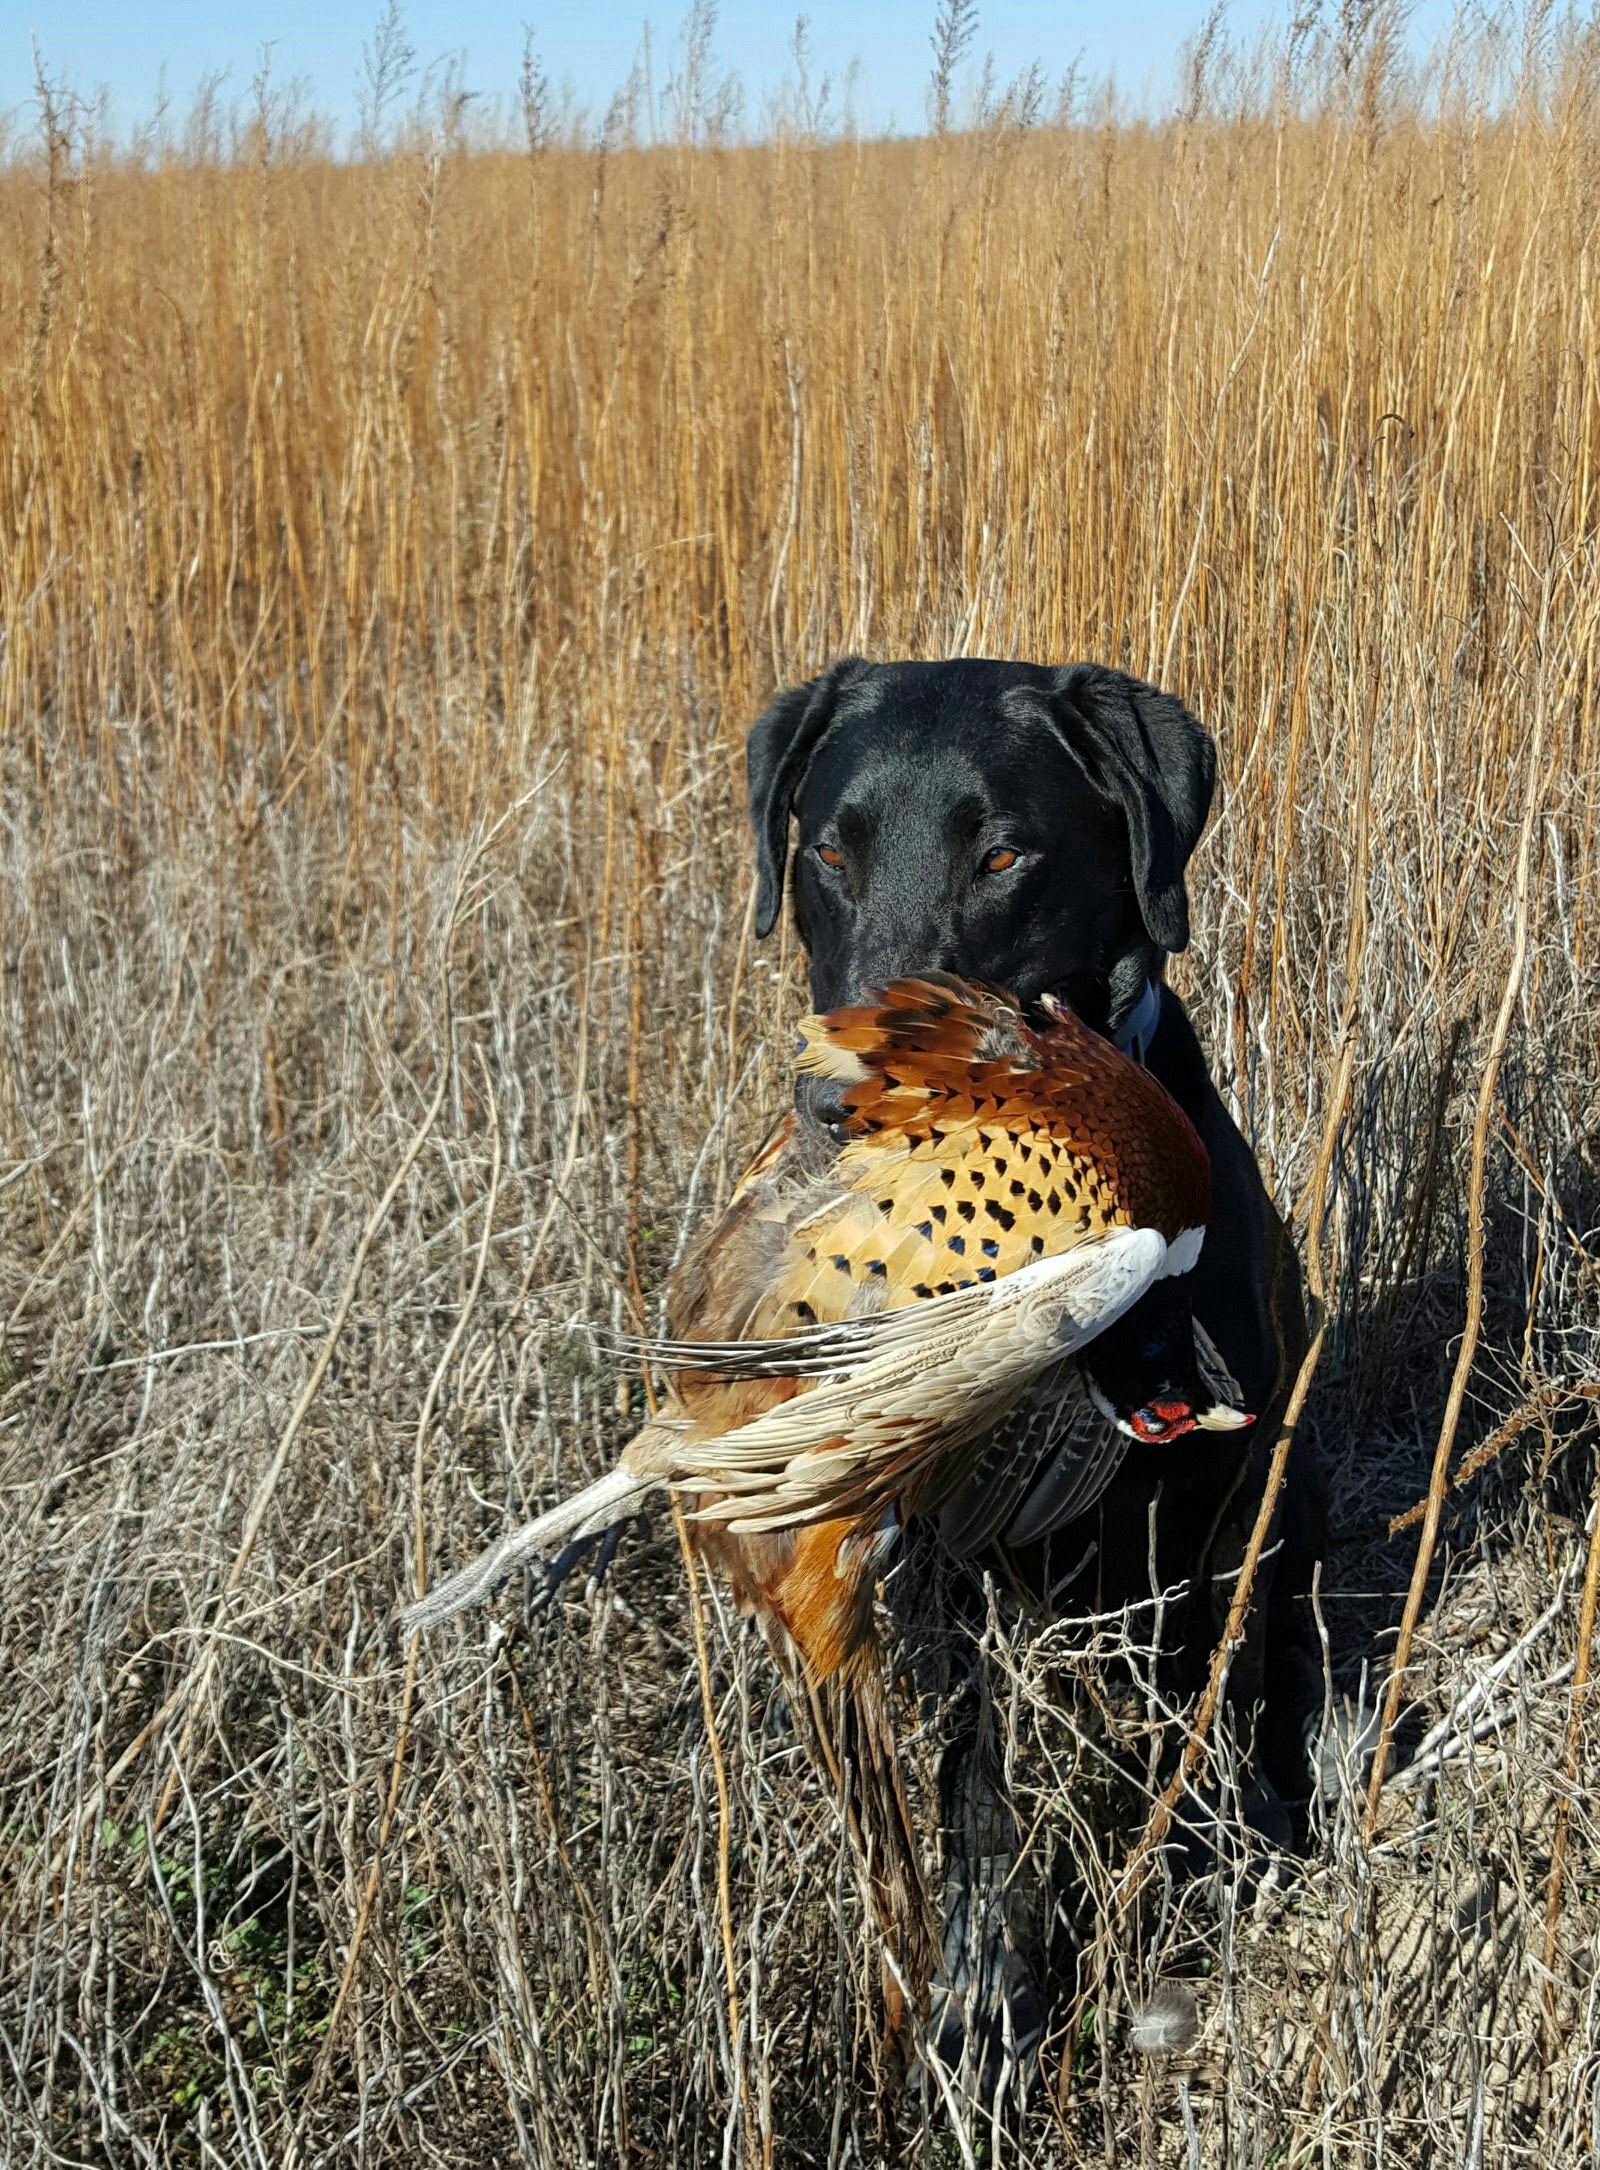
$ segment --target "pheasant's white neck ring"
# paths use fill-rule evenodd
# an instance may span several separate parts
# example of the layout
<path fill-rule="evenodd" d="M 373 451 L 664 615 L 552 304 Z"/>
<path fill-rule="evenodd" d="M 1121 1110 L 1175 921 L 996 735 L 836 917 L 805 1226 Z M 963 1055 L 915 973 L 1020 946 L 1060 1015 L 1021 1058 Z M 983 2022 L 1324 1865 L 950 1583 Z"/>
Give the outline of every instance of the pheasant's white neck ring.
<path fill-rule="evenodd" d="M 1160 988 L 1155 980 L 1147 978 L 1143 992 L 1130 1015 L 1112 1037 L 1112 1044 L 1121 1052 L 1137 1063 L 1143 1063 L 1158 1026 L 1160 1011 Z"/>

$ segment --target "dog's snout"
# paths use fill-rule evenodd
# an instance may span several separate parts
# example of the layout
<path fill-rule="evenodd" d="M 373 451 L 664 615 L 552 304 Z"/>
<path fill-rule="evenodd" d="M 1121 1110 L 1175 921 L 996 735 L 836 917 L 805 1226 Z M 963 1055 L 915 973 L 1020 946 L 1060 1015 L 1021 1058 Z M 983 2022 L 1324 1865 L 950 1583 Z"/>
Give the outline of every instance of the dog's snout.
<path fill-rule="evenodd" d="M 848 1087 L 838 1079 L 808 1076 L 798 1080 L 796 1090 L 797 1103 L 802 1112 L 831 1132 L 838 1133 L 844 1121 L 844 1096 Z"/>

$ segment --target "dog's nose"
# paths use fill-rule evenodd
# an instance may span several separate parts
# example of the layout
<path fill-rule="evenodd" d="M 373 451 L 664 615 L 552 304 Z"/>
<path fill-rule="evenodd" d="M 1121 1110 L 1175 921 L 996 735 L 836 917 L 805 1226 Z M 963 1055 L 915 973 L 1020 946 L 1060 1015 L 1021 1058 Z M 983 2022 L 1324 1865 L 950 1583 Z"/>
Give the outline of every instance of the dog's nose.
<path fill-rule="evenodd" d="M 1110 988 L 1104 974 L 1093 970 L 1075 970 L 1069 972 L 1057 983 L 1057 987 L 1081 1020 L 1097 1033 L 1104 1034 L 1108 1028 L 1110 1009 Z"/>
<path fill-rule="evenodd" d="M 807 1076 L 799 1079 L 796 1085 L 796 1100 L 800 1111 L 837 1136 L 841 1132 L 844 1116 L 844 1097 L 847 1087 L 843 1081 L 823 1077 Z"/>

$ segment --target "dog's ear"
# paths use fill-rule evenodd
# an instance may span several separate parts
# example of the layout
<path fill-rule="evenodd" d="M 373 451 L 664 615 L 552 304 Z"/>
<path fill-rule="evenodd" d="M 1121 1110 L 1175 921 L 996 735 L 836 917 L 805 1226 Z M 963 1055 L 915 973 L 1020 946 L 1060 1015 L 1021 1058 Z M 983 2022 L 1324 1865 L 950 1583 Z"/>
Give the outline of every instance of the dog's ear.
<path fill-rule="evenodd" d="M 818 678 L 779 694 L 750 729 L 746 748 L 749 818 L 756 842 L 758 874 L 755 926 L 758 937 L 765 937 L 774 927 L 782 904 L 790 811 L 811 755 L 834 716 L 839 694 L 871 667 L 860 657 L 844 657 Z"/>
<path fill-rule="evenodd" d="M 1150 938 L 1170 953 L 1184 949 L 1190 936 L 1185 868 L 1209 813 L 1215 778 L 1215 749 L 1209 736 L 1178 699 L 1126 674 L 1096 665 L 1076 665 L 1057 672 L 1054 699 L 1059 727 L 1096 788 L 1122 808 L 1128 824 L 1135 886 Z"/>

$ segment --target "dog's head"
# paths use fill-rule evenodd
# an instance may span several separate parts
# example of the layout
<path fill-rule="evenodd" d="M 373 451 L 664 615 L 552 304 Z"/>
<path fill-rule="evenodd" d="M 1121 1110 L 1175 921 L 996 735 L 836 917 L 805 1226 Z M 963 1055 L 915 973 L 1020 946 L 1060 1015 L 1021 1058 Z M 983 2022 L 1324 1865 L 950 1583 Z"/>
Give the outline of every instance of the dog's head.
<path fill-rule="evenodd" d="M 781 909 L 791 814 L 799 827 L 793 875 L 796 923 L 810 959 L 813 1002 L 828 1009 L 896 977 L 938 967 L 1001 984 L 1031 1004 L 1047 991 L 1063 994 L 1095 1029 L 1113 1032 L 1127 1021 L 1166 953 L 1184 948 L 1190 931 L 1184 869 L 1209 811 L 1215 773 L 1213 744 L 1178 700 L 1124 674 L 1089 664 L 1062 668 L 978 660 L 874 665 L 852 658 L 774 700 L 748 736 L 750 812 L 758 853 L 757 933 L 769 933 Z"/>

